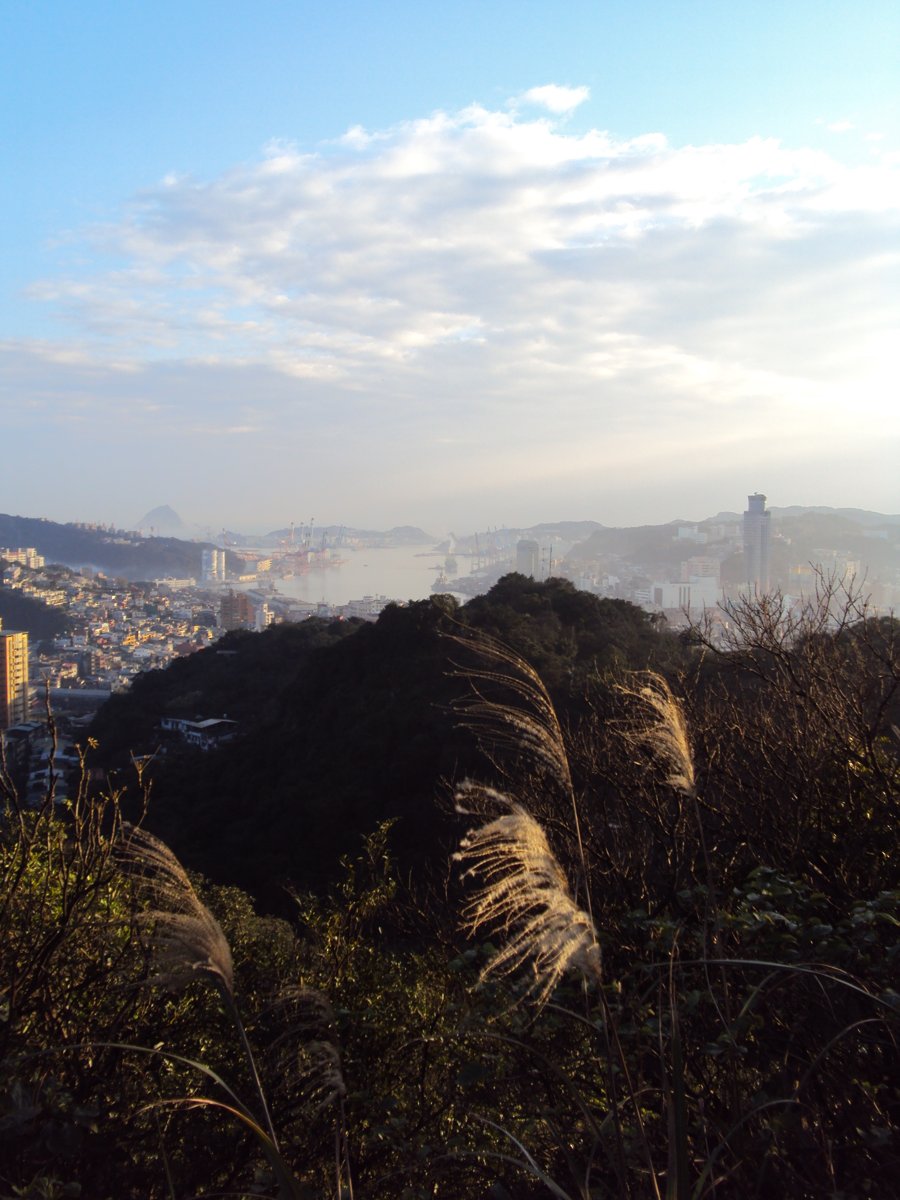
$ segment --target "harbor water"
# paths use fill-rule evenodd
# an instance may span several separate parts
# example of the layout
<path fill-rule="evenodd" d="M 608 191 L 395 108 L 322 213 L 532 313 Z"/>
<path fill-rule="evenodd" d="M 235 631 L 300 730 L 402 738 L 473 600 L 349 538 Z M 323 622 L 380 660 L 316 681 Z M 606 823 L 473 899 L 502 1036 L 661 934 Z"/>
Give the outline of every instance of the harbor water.
<path fill-rule="evenodd" d="M 390 600 L 402 601 L 423 599 L 433 594 L 433 586 L 445 565 L 446 553 L 434 551 L 433 545 L 406 547 L 374 548 L 355 550 L 341 548 L 341 564 L 311 568 L 290 578 L 275 580 L 277 593 L 314 604 L 322 602 L 335 607 L 367 596 L 383 596 Z M 456 572 L 440 590 L 453 593 L 453 582 L 469 572 L 471 560 L 459 555 Z"/>

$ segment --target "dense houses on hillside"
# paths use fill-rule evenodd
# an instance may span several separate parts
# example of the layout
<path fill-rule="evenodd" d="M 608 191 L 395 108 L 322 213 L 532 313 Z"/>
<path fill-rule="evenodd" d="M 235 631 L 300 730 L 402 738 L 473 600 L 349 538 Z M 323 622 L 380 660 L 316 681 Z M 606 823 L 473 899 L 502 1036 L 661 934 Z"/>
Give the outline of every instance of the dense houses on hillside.
<path fill-rule="evenodd" d="M 0 587 L 64 612 L 68 632 L 30 647 L 31 715 L 40 715 L 48 690 L 54 711 L 87 718 L 111 693 L 125 689 L 139 672 L 165 667 L 174 659 L 210 645 L 230 629 L 260 630 L 275 621 L 302 620 L 312 615 L 333 619 L 356 617 L 374 619 L 388 599 L 371 597 L 339 607 L 316 605 L 262 591 L 237 590 L 219 581 L 198 583 L 192 579 L 137 582 L 110 578 L 91 570 L 76 571 L 48 564 L 33 549 L 0 550 Z"/>

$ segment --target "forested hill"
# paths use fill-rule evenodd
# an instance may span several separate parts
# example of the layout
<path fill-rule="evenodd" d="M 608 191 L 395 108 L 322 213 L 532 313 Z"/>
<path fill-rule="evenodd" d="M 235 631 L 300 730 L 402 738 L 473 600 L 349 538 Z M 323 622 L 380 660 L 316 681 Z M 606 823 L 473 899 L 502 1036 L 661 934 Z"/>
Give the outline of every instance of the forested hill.
<path fill-rule="evenodd" d="M 623 601 L 600 600 L 559 579 L 541 583 L 509 574 L 487 594 L 460 607 L 447 595 L 385 610 L 376 624 L 311 621 L 252 633 L 229 633 L 217 646 L 137 678 L 130 692 L 111 699 L 98 715 L 91 734 L 99 740 L 100 764 L 126 772 L 130 755 L 158 752 L 148 771 L 154 783 L 147 825 L 166 839 L 190 865 L 217 879 L 239 884 L 270 900 L 272 886 L 288 879 L 305 887 L 332 879 L 342 854 L 353 851 L 380 820 L 395 819 L 392 845 L 404 866 L 447 850 L 438 795 L 443 781 L 458 777 L 475 762 L 472 736 L 459 731 L 455 703 L 469 688 L 455 668 L 466 663 L 466 650 L 453 638 L 475 629 L 497 636 L 533 662 L 556 693 L 563 710 L 577 703 L 587 677 L 604 670 L 666 665 L 682 652 L 676 638 L 656 628 L 643 611 Z M 237 740 L 206 754 L 160 738 L 159 721 L 167 715 L 191 718 L 228 717 L 240 722 Z"/>
<path fill-rule="evenodd" d="M 184 541 L 174 538 L 142 538 L 137 535 L 71 524 L 61 524 L 43 519 L 0 514 L 0 547 L 33 547 L 50 562 L 75 567 L 90 565 L 127 578 L 147 579 L 159 576 L 194 577 L 200 574 L 201 555 L 206 543 Z"/>

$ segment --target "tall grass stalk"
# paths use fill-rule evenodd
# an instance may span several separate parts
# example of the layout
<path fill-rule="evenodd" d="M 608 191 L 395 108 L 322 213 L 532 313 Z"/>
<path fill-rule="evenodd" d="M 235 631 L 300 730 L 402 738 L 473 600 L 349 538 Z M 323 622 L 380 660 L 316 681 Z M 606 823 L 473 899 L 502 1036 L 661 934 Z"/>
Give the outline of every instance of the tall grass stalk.
<path fill-rule="evenodd" d="M 119 853 L 128 873 L 136 880 L 150 907 L 139 914 L 138 922 L 151 928 L 157 973 L 147 982 L 177 991 L 198 978 L 207 978 L 216 986 L 237 1031 L 259 1105 L 267 1137 L 276 1155 L 280 1155 L 278 1139 L 258 1068 L 235 997 L 233 961 L 229 943 L 216 919 L 199 898 L 183 866 L 166 844 L 143 829 L 130 828 Z M 248 1122 L 252 1119 L 246 1114 L 242 1119 Z"/>
<path fill-rule="evenodd" d="M 524 997 L 544 1005 L 566 972 L 573 971 L 595 987 L 603 1016 L 604 1068 L 616 1140 L 615 1165 L 623 1194 L 631 1194 L 625 1163 L 624 1135 L 615 1066 L 624 1081 L 630 1110 L 637 1128 L 653 1195 L 660 1198 L 657 1173 L 625 1053 L 605 993 L 600 943 L 594 923 L 589 874 L 579 811 L 564 733 L 552 700 L 538 672 L 522 656 L 493 638 L 454 639 L 488 664 L 458 671 L 469 683 L 472 694 L 462 702 L 463 724 L 473 730 L 484 748 L 505 747 L 530 761 L 539 774 L 561 790 L 571 806 L 584 901 L 584 910 L 573 900 L 564 871 L 550 848 L 543 828 L 522 804 L 504 793 L 466 779 L 456 791 L 457 810 L 468 815 L 474 810 L 491 819 L 468 831 L 455 858 L 465 866 L 464 875 L 480 878 L 482 884 L 466 905 L 463 916 L 471 932 L 484 928 L 500 929 L 508 940 L 482 971 L 481 978 L 515 973 L 527 966 L 532 974 Z M 650 704 L 657 716 L 654 738 L 673 765 L 673 773 L 693 787 L 693 767 L 678 704 L 664 705 L 654 678 L 646 684 Z"/>
<path fill-rule="evenodd" d="M 119 853 L 128 875 L 134 880 L 150 907 L 138 914 L 139 923 L 151 929 L 156 972 L 147 982 L 176 991 L 201 977 L 215 984 L 240 1039 L 262 1120 L 258 1120 L 219 1076 L 201 1064 L 179 1057 L 224 1088 L 230 1102 L 226 1103 L 208 1098 L 186 1098 L 169 1102 L 177 1106 L 218 1108 L 231 1114 L 255 1135 L 278 1181 L 279 1196 L 292 1200 L 300 1195 L 299 1186 L 282 1153 L 262 1079 L 237 1003 L 231 947 L 217 920 L 199 898 L 185 869 L 167 845 L 145 830 L 130 828 Z M 300 1035 L 305 1039 L 299 1053 L 300 1069 L 299 1085 L 308 1104 L 317 1110 L 336 1104 L 340 1117 L 335 1123 L 335 1171 L 337 1200 L 346 1195 L 353 1199 L 353 1185 L 344 1106 L 346 1091 L 338 1050 L 330 1038 L 336 1016 L 326 998 L 316 990 L 305 987 L 284 988 L 274 1007 L 289 1021 L 273 1045 L 273 1049 Z"/>

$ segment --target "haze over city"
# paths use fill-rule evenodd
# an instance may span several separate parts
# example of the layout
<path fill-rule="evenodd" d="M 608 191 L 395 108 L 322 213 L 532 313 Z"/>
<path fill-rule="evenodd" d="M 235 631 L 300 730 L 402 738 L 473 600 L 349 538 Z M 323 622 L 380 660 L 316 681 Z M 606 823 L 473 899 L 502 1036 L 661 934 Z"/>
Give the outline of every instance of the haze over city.
<path fill-rule="evenodd" d="M 896 106 L 900 14 L 889 2 L 734 6 L 665 3 L 286 5 L 119 5 L 88 0 L 76 6 L 8 6 L 0 83 L 4 178 L 0 267 L 0 399 L 7 452 L 0 482 L 0 511 L 128 526 L 163 502 L 199 524 L 265 530 L 310 517 L 374 529 L 409 523 L 440 533 L 584 517 L 612 525 L 705 518 L 761 489 L 775 502 L 898 511 L 900 445 L 896 377 L 900 211 L 900 120 Z"/>

